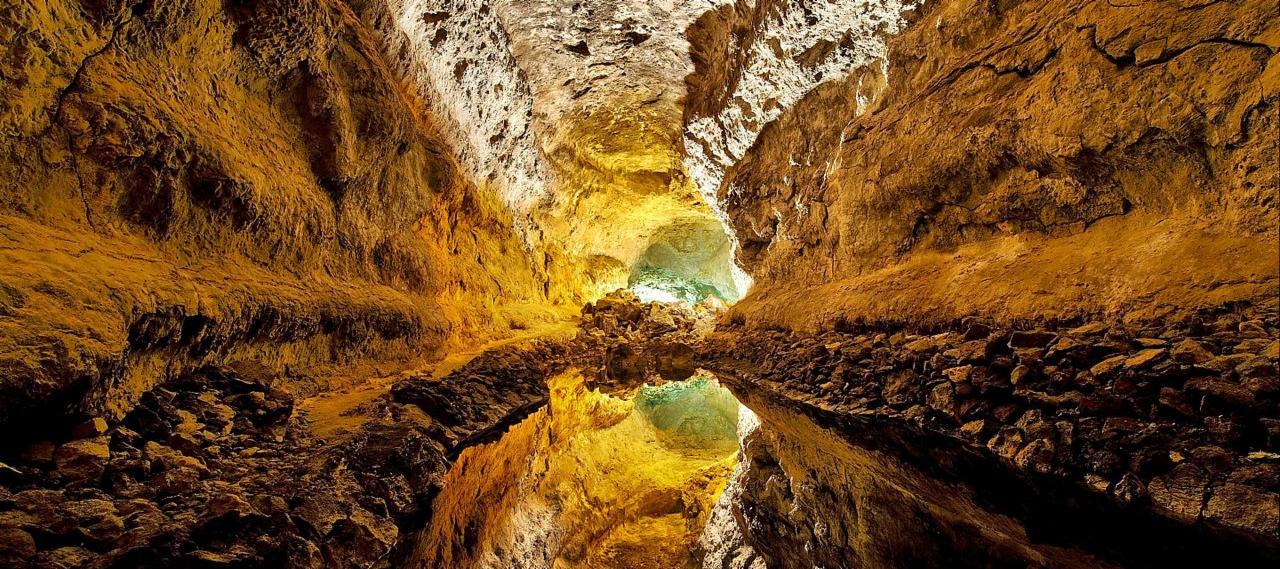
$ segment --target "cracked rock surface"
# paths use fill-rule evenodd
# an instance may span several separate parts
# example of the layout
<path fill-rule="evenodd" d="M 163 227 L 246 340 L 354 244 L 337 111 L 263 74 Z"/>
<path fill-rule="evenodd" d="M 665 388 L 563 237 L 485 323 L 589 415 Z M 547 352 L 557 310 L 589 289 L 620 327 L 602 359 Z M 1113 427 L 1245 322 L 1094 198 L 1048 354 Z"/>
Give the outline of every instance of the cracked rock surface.
<path fill-rule="evenodd" d="M 716 194 L 741 243 L 739 260 L 757 280 L 754 296 L 734 309 L 754 323 L 811 329 L 830 326 L 835 320 L 938 320 L 975 315 L 1015 318 L 1107 314 L 1146 318 L 1219 304 L 1224 298 L 1257 299 L 1276 296 L 1277 144 L 1276 6 L 1269 2 L 970 2 L 924 2 L 901 33 L 888 40 L 885 64 L 819 85 L 768 125 L 740 159 L 730 161 Z M 731 85 L 735 76 L 718 73 L 718 84 Z"/>

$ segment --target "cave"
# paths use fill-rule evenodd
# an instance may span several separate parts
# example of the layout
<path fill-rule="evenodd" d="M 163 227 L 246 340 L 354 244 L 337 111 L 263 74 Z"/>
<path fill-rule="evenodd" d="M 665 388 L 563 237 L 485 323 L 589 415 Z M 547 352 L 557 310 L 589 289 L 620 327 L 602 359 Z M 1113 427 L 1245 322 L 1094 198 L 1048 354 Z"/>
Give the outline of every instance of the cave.
<path fill-rule="evenodd" d="M 0 7 L 0 433 L 0 568 L 569 569 L 1146 569 L 1280 566 L 1280 14 L 1274 0 L 1179 2 L 915 0 L 43 0 Z"/>
<path fill-rule="evenodd" d="M 703 219 L 695 222 L 678 222 L 661 227 L 656 231 L 649 244 L 631 266 L 627 277 L 627 288 L 636 294 L 641 301 L 681 302 L 694 305 L 705 302 L 726 306 L 739 300 L 750 285 L 750 280 L 733 261 L 733 246 L 720 223 L 712 219 Z"/>

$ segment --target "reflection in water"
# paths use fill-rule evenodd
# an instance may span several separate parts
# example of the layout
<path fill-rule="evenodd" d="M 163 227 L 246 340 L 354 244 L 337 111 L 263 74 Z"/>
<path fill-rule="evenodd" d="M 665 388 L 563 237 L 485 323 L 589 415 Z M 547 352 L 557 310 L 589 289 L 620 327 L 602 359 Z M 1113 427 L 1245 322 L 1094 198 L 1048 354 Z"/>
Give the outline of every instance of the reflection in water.
<path fill-rule="evenodd" d="M 417 544 L 413 566 L 435 568 L 662 568 L 698 567 L 696 541 L 737 460 L 739 405 L 732 395 L 712 379 L 704 378 L 656 387 L 642 387 L 634 400 L 620 399 L 584 388 L 581 375 L 573 372 L 550 379 L 550 404 L 514 427 L 500 441 L 465 450 L 447 476 L 431 523 Z"/>

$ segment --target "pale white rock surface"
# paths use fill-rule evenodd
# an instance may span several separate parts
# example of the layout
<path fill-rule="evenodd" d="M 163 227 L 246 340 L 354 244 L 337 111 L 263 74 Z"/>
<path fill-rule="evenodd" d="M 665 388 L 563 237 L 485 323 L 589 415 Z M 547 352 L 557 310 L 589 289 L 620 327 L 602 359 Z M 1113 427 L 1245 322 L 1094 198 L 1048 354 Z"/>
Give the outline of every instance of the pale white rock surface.
<path fill-rule="evenodd" d="M 759 0 L 739 0 L 740 13 L 750 13 L 758 8 L 771 10 L 755 30 L 754 42 L 730 47 L 748 51 L 740 77 L 726 101 L 715 114 L 692 117 L 685 129 L 685 167 L 714 210 L 720 211 L 717 195 L 726 170 L 741 159 L 763 129 L 812 90 L 823 83 L 844 78 L 852 71 L 869 66 L 881 67 L 887 56 L 887 40 L 906 24 L 902 13 L 918 4 L 913 0 L 860 0 L 856 2 L 835 2 L 828 0 L 792 0 L 766 3 Z"/>

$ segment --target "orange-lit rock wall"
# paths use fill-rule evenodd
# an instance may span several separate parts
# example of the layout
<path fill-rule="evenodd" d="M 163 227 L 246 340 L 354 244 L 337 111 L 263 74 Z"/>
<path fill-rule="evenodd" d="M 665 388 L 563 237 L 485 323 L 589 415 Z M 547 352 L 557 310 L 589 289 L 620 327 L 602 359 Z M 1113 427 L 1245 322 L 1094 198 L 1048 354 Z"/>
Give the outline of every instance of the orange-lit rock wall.
<path fill-rule="evenodd" d="M 379 41 L 344 3 L 333 1 L 226 3 L 210 0 L 171 2 L 50 2 L 19 3 L 0 10 L 4 72 L 0 126 L 5 148 L 0 159 L 0 401 L 0 420 L 48 406 L 116 416 L 148 387 L 188 367 L 214 361 L 283 380 L 303 391 L 330 387 L 360 362 L 404 362 L 436 355 L 440 349 L 536 322 L 546 298 L 545 278 L 513 232 L 503 203 L 460 171 L 450 145 L 382 58 Z"/>
<path fill-rule="evenodd" d="M 1280 44 L 1280 14 L 1273 2 L 1141 3 L 1013 1 L 1015 2 L 931 1 L 905 15 L 910 25 L 887 40 L 887 66 L 875 63 L 818 85 L 766 125 L 742 155 L 710 162 L 726 172 L 715 190 L 741 244 L 739 262 L 758 279 L 754 293 L 734 311 L 751 324 L 819 328 L 843 321 L 948 321 L 970 315 L 1009 319 L 1066 318 L 1087 314 L 1146 319 L 1232 302 L 1273 300 L 1277 294 L 1278 88 L 1276 51 Z M 743 30 L 762 29 L 807 4 L 791 1 L 757 14 L 741 8 L 703 19 L 690 30 L 698 72 L 690 77 L 689 123 L 731 136 L 759 117 L 722 112 L 743 95 L 754 60 L 737 46 L 760 40 Z M 857 46 L 860 35 L 847 42 L 790 54 L 770 69 L 820 64 L 832 52 Z"/>

